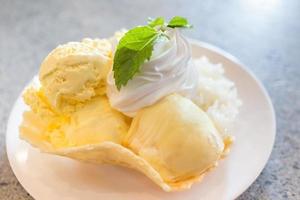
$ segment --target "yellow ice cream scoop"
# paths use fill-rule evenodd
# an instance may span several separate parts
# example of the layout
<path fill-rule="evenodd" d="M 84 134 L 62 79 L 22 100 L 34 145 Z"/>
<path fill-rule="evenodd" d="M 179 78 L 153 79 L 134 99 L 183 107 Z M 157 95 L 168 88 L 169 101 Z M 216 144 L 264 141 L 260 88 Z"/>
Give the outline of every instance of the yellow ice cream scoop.
<path fill-rule="evenodd" d="M 23 122 L 20 127 L 20 134 L 23 139 L 31 138 L 27 141 L 45 151 L 52 149 L 58 149 L 64 147 L 80 146 L 90 144 L 100 143 L 104 141 L 112 141 L 116 143 L 121 143 L 123 138 L 127 132 L 128 128 L 127 118 L 120 113 L 111 108 L 105 94 L 105 86 L 106 76 L 111 64 L 110 51 L 110 44 L 107 40 L 93 39 L 85 39 L 81 42 L 74 42 L 59 46 L 48 55 L 42 64 L 39 75 L 40 83 L 36 88 L 32 87 L 26 90 L 23 95 L 25 103 L 30 106 L 31 110 L 24 113 Z"/>
<path fill-rule="evenodd" d="M 127 117 L 111 108 L 111 107 L 106 96 L 98 96 L 89 101 L 77 108 L 74 112 L 65 114 L 54 111 L 45 101 L 38 91 L 29 90 L 24 93 L 25 102 L 31 107 L 31 111 L 26 111 L 23 116 L 23 121 L 20 127 L 20 136 L 35 146 L 39 147 L 42 151 L 47 151 L 56 149 L 94 144 L 98 144 L 107 141 L 111 141 L 115 143 L 121 143 L 129 128 Z"/>
<path fill-rule="evenodd" d="M 214 166 L 221 156 L 224 149 L 224 144 L 222 139 L 212 122 L 206 114 L 190 100 L 179 95 L 174 94 L 167 97 L 156 104 L 138 112 L 131 125 L 129 132 L 124 140 L 123 144 L 148 162 L 160 175 L 164 181 L 170 184 L 179 184 L 180 182 L 198 177 L 210 168 Z"/>
<path fill-rule="evenodd" d="M 105 88 L 106 76 L 111 66 L 111 46 L 109 40 L 96 40 L 86 39 L 81 42 L 72 42 L 59 46 L 48 55 L 43 62 L 40 69 L 39 78 L 43 89 L 47 98 L 52 106 L 58 109 L 63 109 L 66 104 L 75 104 L 79 102 L 83 102 L 90 99 L 96 95 L 105 93 Z"/>

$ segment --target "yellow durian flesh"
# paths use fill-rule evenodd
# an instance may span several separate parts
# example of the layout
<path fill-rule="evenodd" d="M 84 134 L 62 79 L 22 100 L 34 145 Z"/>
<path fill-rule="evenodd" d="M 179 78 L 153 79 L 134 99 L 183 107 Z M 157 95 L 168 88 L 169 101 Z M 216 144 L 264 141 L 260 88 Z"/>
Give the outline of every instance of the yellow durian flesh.
<path fill-rule="evenodd" d="M 131 149 L 139 156 L 147 161 L 160 175 L 165 182 L 170 185 L 174 184 L 178 186 L 181 182 L 196 179 L 209 169 L 213 167 L 220 158 L 224 149 L 224 144 L 221 137 L 211 121 L 205 113 L 190 100 L 179 95 L 174 94 L 167 97 L 155 104 L 138 112 L 136 117 L 134 118 L 128 134 L 123 143 L 126 146 Z"/>

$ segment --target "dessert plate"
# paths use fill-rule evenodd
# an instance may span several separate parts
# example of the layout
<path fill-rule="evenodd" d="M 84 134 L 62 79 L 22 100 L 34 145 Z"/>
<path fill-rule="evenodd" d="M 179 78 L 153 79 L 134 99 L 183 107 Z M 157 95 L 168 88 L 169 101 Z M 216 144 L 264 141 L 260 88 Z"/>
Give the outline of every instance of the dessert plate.
<path fill-rule="evenodd" d="M 235 124 L 230 132 L 235 136 L 236 140 L 228 157 L 220 162 L 218 167 L 206 175 L 202 182 L 194 184 L 190 190 L 179 192 L 169 193 L 165 192 L 143 175 L 133 170 L 116 166 L 88 164 L 62 157 L 43 153 L 18 138 L 18 128 L 22 118 L 22 113 L 27 109 L 21 97 L 18 98 L 13 108 L 8 121 L 6 139 L 8 157 L 12 168 L 17 178 L 24 188 L 37 200 L 49 200 L 58 199 L 62 200 L 101 199 L 115 200 L 119 199 L 128 200 L 138 200 L 142 199 L 153 200 L 170 200 L 183 199 L 187 200 L 206 199 L 235 199 L 249 187 L 262 171 L 270 155 L 275 138 L 276 127 L 274 110 L 270 99 L 265 89 L 252 73 L 245 68 L 239 61 L 229 54 L 208 44 L 191 40 L 193 57 L 200 57 L 204 55 L 213 63 L 222 63 L 224 67 L 226 76 L 235 82 L 238 92 L 243 104 Z"/>

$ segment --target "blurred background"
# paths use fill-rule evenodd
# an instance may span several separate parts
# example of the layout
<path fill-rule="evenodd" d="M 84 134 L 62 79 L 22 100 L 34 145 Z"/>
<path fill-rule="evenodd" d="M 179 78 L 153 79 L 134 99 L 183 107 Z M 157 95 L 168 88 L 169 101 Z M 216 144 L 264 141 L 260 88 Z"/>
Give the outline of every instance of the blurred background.
<path fill-rule="evenodd" d="M 45 1 L 31 0 L 24 1 L 12 0 L 0 0 L 0 160 L 0 199 L 14 200 L 19 199 L 32 199 L 18 183 L 9 166 L 5 150 L 5 133 L 7 118 L 15 100 L 23 88 L 38 71 L 40 63 L 49 52 L 58 45 L 71 41 L 78 41 L 85 37 L 98 38 L 111 36 L 115 31 L 124 28 L 130 28 L 137 25 L 145 24 L 147 17 L 163 16 L 168 18 L 177 15 L 185 16 L 194 26 L 193 30 L 185 32 L 188 36 L 217 46 L 232 54 L 243 62 L 263 83 L 271 96 L 277 114 L 277 135 L 274 149 L 267 165 L 257 180 L 239 199 L 300 199 L 300 159 L 300 88 L 300 0 L 229 0 L 225 1 L 209 0 L 204 1 L 188 0 L 146 0 L 104 0 L 100 1 L 60 0 Z"/>

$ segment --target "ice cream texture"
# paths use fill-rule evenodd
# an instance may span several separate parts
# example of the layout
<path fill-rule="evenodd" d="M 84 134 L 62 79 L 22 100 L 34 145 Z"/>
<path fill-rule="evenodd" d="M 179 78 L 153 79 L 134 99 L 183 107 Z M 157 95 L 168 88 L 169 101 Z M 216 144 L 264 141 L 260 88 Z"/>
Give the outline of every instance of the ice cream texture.
<path fill-rule="evenodd" d="M 24 113 L 24 121 L 20 128 L 21 137 L 29 134 L 34 137 L 43 138 L 47 144 L 45 147 L 59 148 L 69 146 L 77 146 L 97 143 L 105 141 L 112 141 L 120 144 L 128 129 L 127 118 L 117 111 L 112 109 L 105 94 L 105 82 L 107 74 L 111 65 L 111 48 L 110 43 L 106 40 L 98 40 L 85 39 L 81 42 L 73 42 L 62 45 L 53 50 L 46 58 L 42 64 L 39 75 L 40 86 L 36 88 L 31 87 L 23 94 L 25 103 L 31 107 L 31 110 Z"/>
<path fill-rule="evenodd" d="M 96 40 L 86 39 L 81 42 L 72 42 L 59 46 L 55 49 L 46 57 L 41 66 L 39 76 L 40 81 L 46 97 L 53 108 L 64 109 L 66 105 L 72 105 L 84 102 L 92 98 L 93 96 L 105 93 L 105 88 L 106 76 L 110 68 L 112 60 L 111 59 L 111 46 L 108 40 Z"/>
<path fill-rule="evenodd" d="M 46 57 L 41 66 L 37 86 L 30 86 L 23 94 L 24 100 L 30 109 L 24 113 L 22 123 L 20 127 L 20 137 L 42 151 L 96 164 L 106 163 L 119 165 L 135 169 L 144 174 L 166 191 L 175 191 L 190 188 L 192 184 L 202 179 L 203 175 L 216 166 L 219 160 L 228 152 L 228 148 L 232 142 L 230 137 L 223 137 L 205 110 L 191 100 L 198 90 L 198 72 L 193 64 L 189 45 L 179 32 L 171 33 L 171 41 L 163 40 L 156 44 L 151 60 L 143 66 L 141 73 L 132 79 L 120 92 L 116 92 L 112 77 L 112 68 L 113 46 L 111 40 L 101 39 L 85 39 L 81 42 L 73 42 L 58 46 Z"/>

